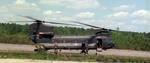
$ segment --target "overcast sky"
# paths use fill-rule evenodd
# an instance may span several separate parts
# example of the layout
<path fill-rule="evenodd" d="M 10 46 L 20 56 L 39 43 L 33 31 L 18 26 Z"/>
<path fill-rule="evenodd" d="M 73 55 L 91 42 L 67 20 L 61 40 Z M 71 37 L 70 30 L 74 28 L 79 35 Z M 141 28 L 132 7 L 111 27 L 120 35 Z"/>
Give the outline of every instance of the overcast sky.
<path fill-rule="evenodd" d="M 98 26 L 112 29 L 116 29 L 118 27 L 123 31 L 127 31 L 146 32 L 150 32 L 150 0 L 1 0 L 0 5 L 0 18 L 1 22 L 2 22 L 10 20 L 29 20 L 24 18 L 16 16 L 17 15 L 25 15 L 40 19 L 49 21 L 66 22 L 74 20 L 81 22 Z"/>

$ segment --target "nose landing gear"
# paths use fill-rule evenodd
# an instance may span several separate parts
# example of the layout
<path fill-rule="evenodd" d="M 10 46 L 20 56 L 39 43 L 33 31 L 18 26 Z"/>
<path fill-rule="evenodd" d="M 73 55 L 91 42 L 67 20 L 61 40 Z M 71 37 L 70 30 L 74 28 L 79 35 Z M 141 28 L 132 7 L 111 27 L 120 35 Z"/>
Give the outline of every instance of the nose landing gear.
<path fill-rule="evenodd" d="M 35 44 L 36 49 L 33 50 L 37 52 L 42 52 L 47 51 L 43 45 L 39 44 Z"/>

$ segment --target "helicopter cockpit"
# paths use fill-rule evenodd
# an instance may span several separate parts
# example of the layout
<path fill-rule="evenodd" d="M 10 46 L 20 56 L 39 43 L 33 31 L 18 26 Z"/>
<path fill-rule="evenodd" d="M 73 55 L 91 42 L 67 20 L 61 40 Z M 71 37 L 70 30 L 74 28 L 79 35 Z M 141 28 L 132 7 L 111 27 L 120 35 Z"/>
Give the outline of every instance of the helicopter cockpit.
<path fill-rule="evenodd" d="M 29 29 L 31 30 L 29 31 L 30 33 L 31 38 L 32 42 L 37 43 L 50 43 L 52 38 L 54 37 L 53 28 L 52 26 L 48 26 L 43 24 L 40 24 L 38 31 L 37 29 L 36 26 L 37 28 L 37 23 L 32 23 L 34 24 L 31 24 Z"/>
<path fill-rule="evenodd" d="M 52 41 L 50 40 L 54 37 L 54 33 L 52 32 L 39 32 L 38 34 L 34 34 L 34 32 L 31 36 L 31 38 L 34 43 L 48 43 Z"/>
<path fill-rule="evenodd" d="M 52 32 L 39 32 L 38 35 L 38 40 L 36 40 L 40 43 L 48 43 L 52 41 L 50 40 L 54 37 L 54 33 Z"/>
<path fill-rule="evenodd" d="M 53 38 L 54 37 L 54 33 L 52 32 L 39 32 L 39 39 L 46 38 Z"/>

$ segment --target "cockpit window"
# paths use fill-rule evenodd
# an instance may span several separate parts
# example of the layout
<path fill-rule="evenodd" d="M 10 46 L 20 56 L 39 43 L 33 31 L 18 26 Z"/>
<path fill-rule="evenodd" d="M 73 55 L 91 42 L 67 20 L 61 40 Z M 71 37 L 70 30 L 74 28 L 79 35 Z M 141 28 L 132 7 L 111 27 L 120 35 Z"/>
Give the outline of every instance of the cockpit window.
<path fill-rule="evenodd" d="M 50 34 L 40 34 L 40 37 L 43 38 L 51 38 L 52 35 Z"/>
<path fill-rule="evenodd" d="M 50 39 L 55 35 L 52 33 L 40 33 L 39 36 L 40 40 L 42 38 L 46 38 Z"/>

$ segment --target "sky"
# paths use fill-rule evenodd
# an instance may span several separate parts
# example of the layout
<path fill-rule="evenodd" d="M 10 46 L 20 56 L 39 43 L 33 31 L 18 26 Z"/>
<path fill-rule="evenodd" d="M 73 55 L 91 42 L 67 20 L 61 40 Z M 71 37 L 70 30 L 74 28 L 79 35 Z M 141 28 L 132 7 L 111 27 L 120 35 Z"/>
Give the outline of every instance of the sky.
<path fill-rule="evenodd" d="M 70 21 L 76 21 L 93 25 L 97 26 L 112 29 L 116 29 L 118 26 L 121 31 L 125 31 L 144 32 L 150 32 L 150 0 L 1 0 L 0 5 L 0 22 L 10 21 L 23 21 L 28 20 L 26 21 L 30 20 L 16 15 L 30 16 L 39 19 L 49 21 L 58 22 L 62 22 L 67 23 Z M 85 27 L 87 26 L 83 26 L 81 27 Z"/>

